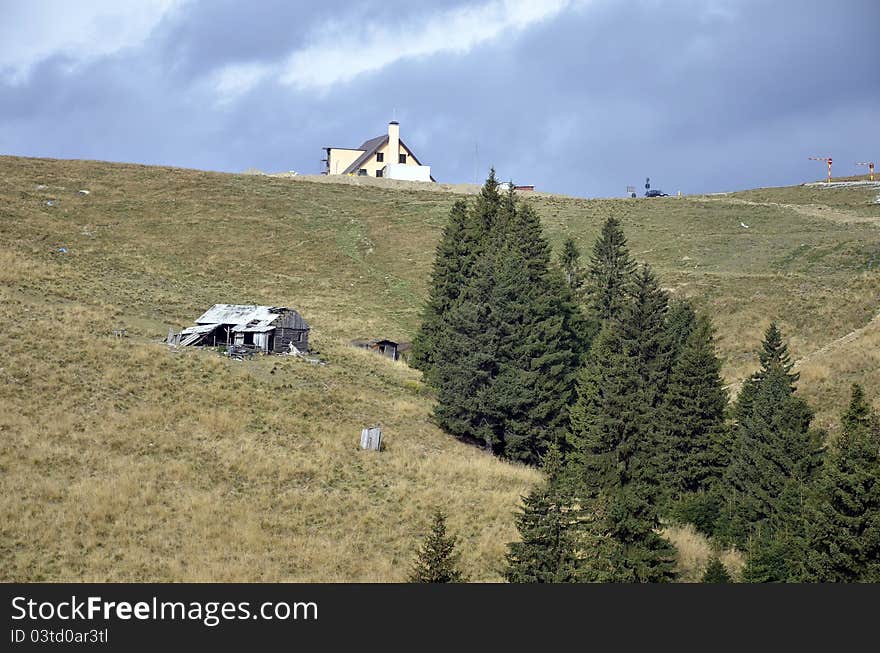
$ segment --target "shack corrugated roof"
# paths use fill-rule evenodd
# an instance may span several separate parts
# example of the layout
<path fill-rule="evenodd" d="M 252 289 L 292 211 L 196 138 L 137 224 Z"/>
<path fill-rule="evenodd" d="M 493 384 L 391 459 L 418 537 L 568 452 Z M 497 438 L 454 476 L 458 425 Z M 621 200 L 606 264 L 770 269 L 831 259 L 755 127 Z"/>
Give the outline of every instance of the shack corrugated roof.
<path fill-rule="evenodd" d="M 214 323 L 209 324 L 205 324 L 187 328 L 180 331 L 181 335 L 185 335 L 201 333 L 202 334 L 209 333 L 221 325 Z"/>
<path fill-rule="evenodd" d="M 243 333 L 248 332 L 266 332 L 275 329 L 277 325 L 273 324 L 274 319 L 270 320 L 263 320 L 251 322 L 244 324 L 240 324 L 232 328 L 232 332 L 236 333 L 241 332 Z"/>
<path fill-rule="evenodd" d="M 196 320 L 196 324 L 229 324 L 242 325 L 257 321 L 275 321 L 287 308 L 251 305 L 240 305 L 216 304 Z"/>

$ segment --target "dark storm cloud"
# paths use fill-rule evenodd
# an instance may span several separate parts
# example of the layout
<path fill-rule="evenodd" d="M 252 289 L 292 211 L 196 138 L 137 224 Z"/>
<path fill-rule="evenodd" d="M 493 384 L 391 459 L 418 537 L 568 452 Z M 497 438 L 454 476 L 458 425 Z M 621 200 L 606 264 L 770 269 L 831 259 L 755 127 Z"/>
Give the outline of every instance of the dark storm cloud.
<path fill-rule="evenodd" d="M 322 89 L 283 82 L 286 57 L 319 41 L 325 30 L 350 31 L 353 39 L 363 37 L 362 25 L 418 25 L 421 17 L 466 4 L 364 3 L 288 3 L 190 2 L 161 22 L 143 44 L 71 69 L 62 55 L 37 64 L 25 83 L 0 80 L 0 151 L 14 154 L 135 161 L 237 171 L 250 167 L 317 173 L 324 145 L 353 146 L 383 131 L 392 114 L 401 122 L 402 137 L 443 181 L 472 181 L 494 164 L 500 176 L 548 190 L 583 195 L 620 195 L 627 184 L 643 185 L 645 175 L 666 191 L 698 192 L 790 183 L 822 177 L 821 167 L 806 156 L 833 154 L 836 172 L 855 172 L 851 162 L 880 156 L 875 114 L 880 98 L 875 45 L 880 5 L 874 2 L 593 2 L 570 8 L 500 38 L 477 42 L 470 49 L 405 58 Z M 217 74 L 240 63 L 266 67 L 240 94 L 218 95 Z"/>

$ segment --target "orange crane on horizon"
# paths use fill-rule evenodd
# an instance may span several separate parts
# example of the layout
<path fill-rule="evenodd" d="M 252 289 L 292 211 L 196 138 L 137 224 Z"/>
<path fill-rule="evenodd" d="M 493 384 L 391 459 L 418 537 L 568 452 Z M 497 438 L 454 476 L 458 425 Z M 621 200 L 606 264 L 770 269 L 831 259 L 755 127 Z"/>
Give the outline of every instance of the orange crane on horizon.
<path fill-rule="evenodd" d="M 875 164 L 872 162 L 857 162 L 856 165 L 863 166 L 867 166 L 869 169 L 869 180 L 873 182 L 874 180 L 874 170 Z"/>
<path fill-rule="evenodd" d="M 808 157 L 809 160 L 824 161 L 827 163 L 827 182 L 830 183 L 832 175 L 832 157 Z"/>

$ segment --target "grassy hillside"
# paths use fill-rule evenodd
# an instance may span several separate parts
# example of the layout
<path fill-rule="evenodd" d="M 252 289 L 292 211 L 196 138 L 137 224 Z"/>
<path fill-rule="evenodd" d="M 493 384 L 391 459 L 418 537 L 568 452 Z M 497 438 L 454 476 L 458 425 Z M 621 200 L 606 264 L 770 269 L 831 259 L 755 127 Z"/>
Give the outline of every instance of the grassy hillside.
<path fill-rule="evenodd" d="M 434 505 L 450 511 L 450 529 L 461 537 L 464 569 L 475 580 L 497 580 L 505 542 L 515 536 L 511 512 L 538 474 L 454 441 L 429 423 L 431 399 L 414 370 L 346 345 L 355 337 L 411 338 L 417 325 L 436 242 L 455 194 L 129 165 L 0 157 L 0 316 L 2 320 L 0 414 L 0 565 L 2 580 L 166 580 L 363 581 L 404 579 Z M 692 297 L 714 314 L 728 379 L 732 384 L 756 367 L 754 350 L 769 319 L 780 319 L 803 372 L 802 390 L 820 410 L 820 423 L 831 424 L 852 380 L 880 388 L 880 324 L 871 321 L 880 309 L 880 207 L 872 203 L 880 188 L 822 189 L 806 187 L 698 197 L 592 201 L 536 194 L 532 200 L 555 246 L 571 234 L 587 252 L 607 214 L 621 218 L 636 258 L 652 263 L 673 293 Z M 321 366 L 282 356 L 238 363 L 206 351 L 170 352 L 159 340 L 217 302 L 296 306 L 313 325 L 312 344 L 329 364 Z M 359 429 L 377 421 L 384 426 L 388 450 L 379 454 L 358 451 Z M 127 338 L 113 338 L 116 328 L 127 328 Z"/>

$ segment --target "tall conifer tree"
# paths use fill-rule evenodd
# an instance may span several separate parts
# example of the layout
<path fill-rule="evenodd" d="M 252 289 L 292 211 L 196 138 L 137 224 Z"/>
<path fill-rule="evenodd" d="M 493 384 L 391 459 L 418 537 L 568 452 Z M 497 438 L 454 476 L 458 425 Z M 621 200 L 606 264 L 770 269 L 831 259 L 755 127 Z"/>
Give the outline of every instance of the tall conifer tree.
<path fill-rule="evenodd" d="M 773 321 L 766 330 L 758 356 L 762 367 L 745 382 L 737 398 L 734 414 L 739 419 L 750 412 L 753 399 L 759 385 L 772 369 L 784 375 L 792 392 L 795 390 L 799 374 L 791 371 L 794 366 L 787 345 L 777 324 Z"/>
<path fill-rule="evenodd" d="M 621 582 L 661 582 L 674 578 L 674 547 L 657 533 L 660 524 L 656 506 L 657 483 L 653 466 L 645 464 L 653 441 L 647 416 L 651 410 L 641 371 L 641 362 L 636 351 L 627 348 L 620 330 L 609 320 L 594 342 L 587 362 L 579 378 L 577 400 L 571 412 L 572 466 L 580 505 L 601 507 L 602 519 L 593 526 L 593 533 L 607 539 L 609 550 L 607 560 L 595 560 L 582 563 L 582 572 L 588 577 L 592 574 L 599 579 Z"/>
<path fill-rule="evenodd" d="M 428 299 L 424 309 L 420 328 L 413 341 L 410 362 L 429 377 L 434 371 L 436 349 L 440 341 L 448 314 L 458 298 L 462 289 L 472 277 L 475 262 L 480 252 L 482 236 L 465 202 L 460 200 L 454 203 L 436 252 Z"/>
<path fill-rule="evenodd" d="M 627 241 L 619 221 L 615 218 L 609 217 L 604 224 L 600 235 L 594 245 L 588 271 L 588 283 L 589 305 L 592 316 L 598 323 L 619 316 L 627 297 L 628 287 L 636 268 L 628 250 Z"/>
<path fill-rule="evenodd" d="M 499 335 L 493 325 L 492 300 L 494 277 L 492 260 L 484 257 L 477 262 L 475 276 L 463 289 L 457 301 L 445 316 L 444 327 L 435 349 L 437 364 L 434 373 L 437 401 L 433 412 L 438 423 L 446 431 L 462 439 L 478 443 L 496 454 L 503 453 L 504 444 L 501 438 L 499 423 L 500 415 L 490 402 L 493 384 L 498 372 L 498 359 Z"/>
<path fill-rule="evenodd" d="M 860 386 L 854 384 L 850 404 L 842 419 L 842 433 L 825 466 L 806 520 L 808 552 L 804 580 L 824 582 L 863 582 L 880 583 L 880 419 L 871 409 Z"/>
<path fill-rule="evenodd" d="M 663 478 L 665 489 L 676 499 L 687 493 L 706 492 L 713 488 L 722 475 L 729 462 L 731 445 L 725 422 L 725 414 L 728 398 L 720 373 L 721 363 L 715 353 L 713 330 L 707 317 L 697 319 L 675 363 L 659 417 Z"/>
<path fill-rule="evenodd" d="M 630 353 L 638 372 L 648 408 L 657 408 L 662 400 L 672 360 L 672 353 L 667 332 L 666 318 L 668 307 L 668 294 L 660 287 L 656 277 L 649 265 L 642 265 L 633 276 L 630 297 L 624 303 L 621 316 L 617 321 L 623 342 L 623 347 Z"/>
<path fill-rule="evenodd" d="M 736 429 L 731 462 L 723 479 L 726 499 L 719 524 L 720 534 L 743 546 L 751 535 L 760 532 L 765 541 L 773 531 L 792 530 L 791 521 L 800 518 L 807 493 L 821 462 L 823 433 L 809 429 L 813 413 L 805 402 L 794 395 L 789 375 L 783 364 L 770 363 L 767 371 L 756 385 L 748 413 L 740 415 Z"/>

